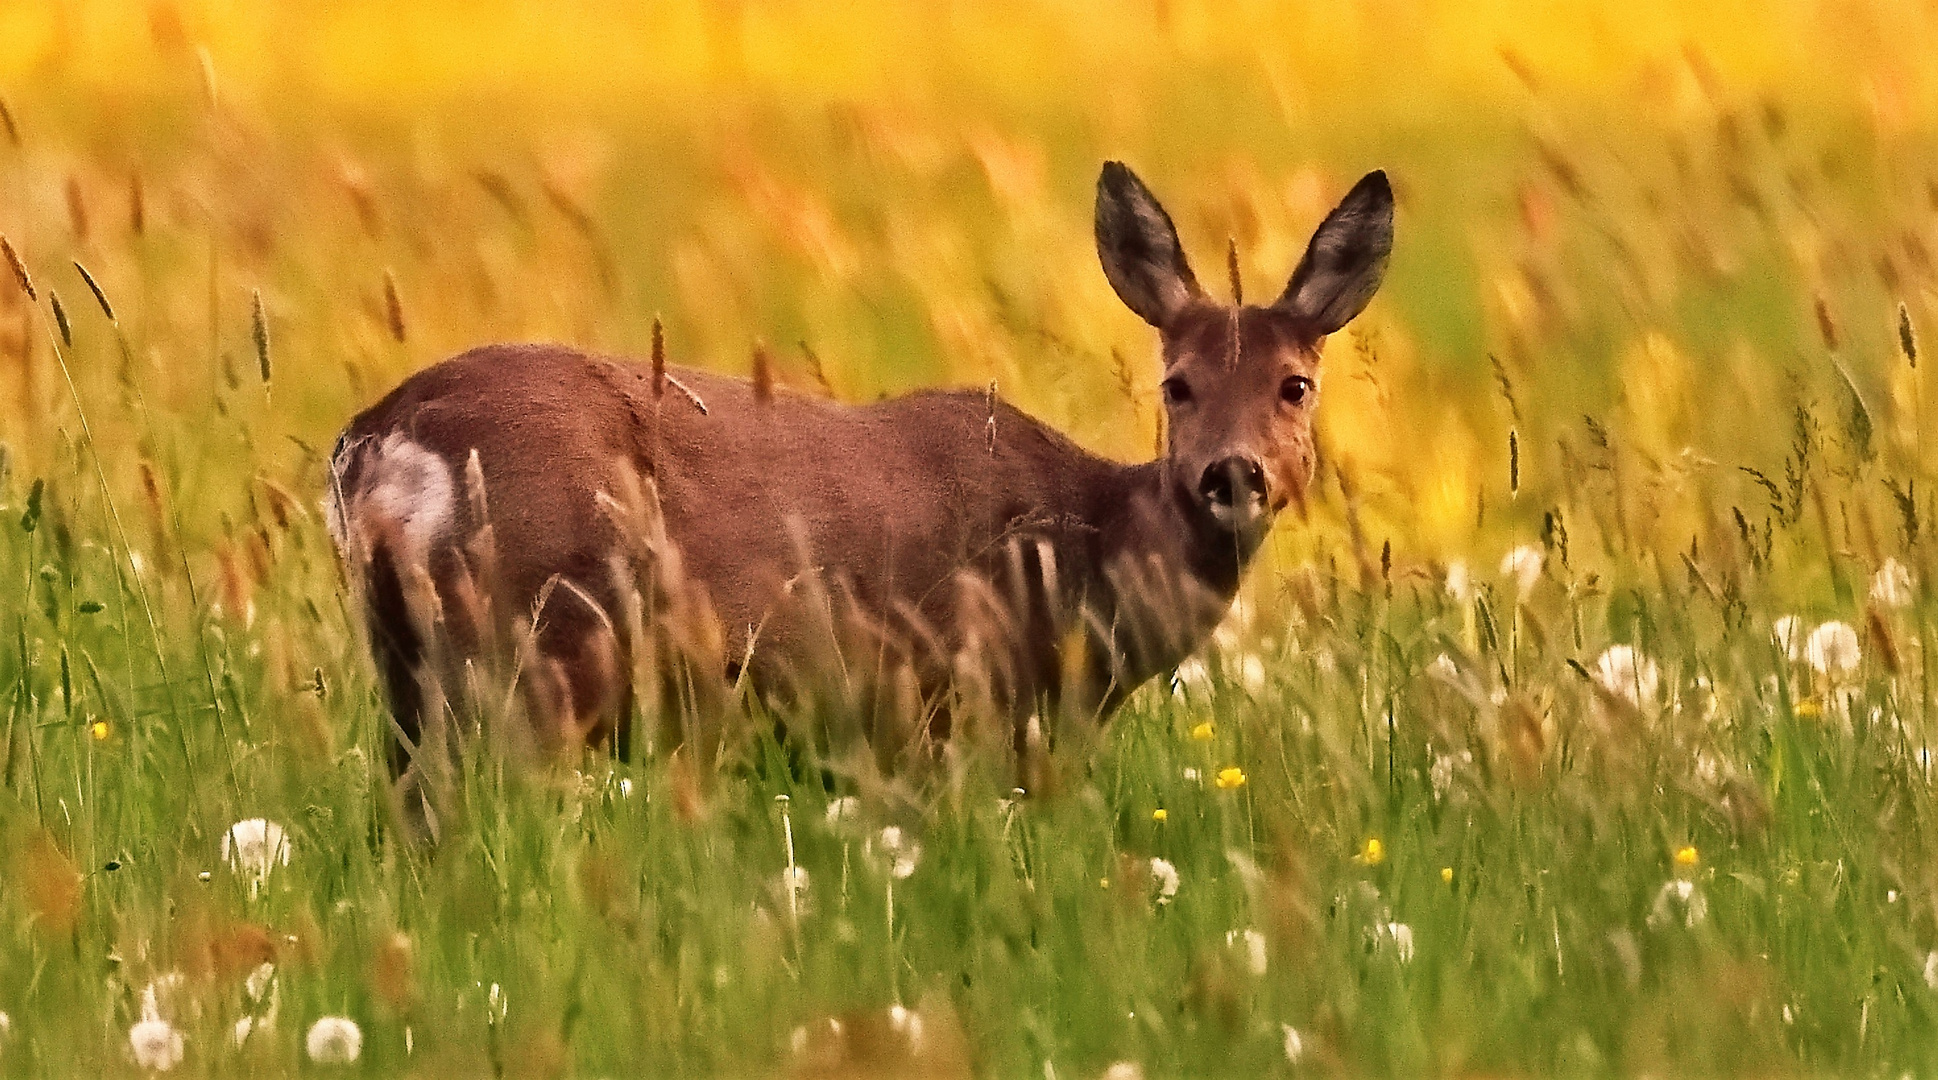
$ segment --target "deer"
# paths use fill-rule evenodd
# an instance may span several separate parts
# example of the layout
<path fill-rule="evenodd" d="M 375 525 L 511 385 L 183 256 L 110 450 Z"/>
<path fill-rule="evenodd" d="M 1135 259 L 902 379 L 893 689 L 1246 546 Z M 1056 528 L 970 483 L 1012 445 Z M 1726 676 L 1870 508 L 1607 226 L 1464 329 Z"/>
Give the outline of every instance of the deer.
<path fill-rule="evenodd" d="M 650 364 L 549 344 L 495 344 L 475 348 L 416 373 L 349 423 L 331 452 L 327 520 L 359 606 L 390 709 L 390 765 L 400 784 L 432 730 L 468 699 L 518 701 L 538 747 L 605 745 L 627 753 L 642 689 L 659 702 L 673 666 L 688 689 L 710 683 L 774 696 L 830 684 L 870 687 L 849 698 L 929 742 L 943 739 L 972 700 L 1013 730 L 1017 748 L 1044 714 L 1105 719 L 1138 687 L 1187 658 L 1212 634 L 1281 511 L 1304 502 L 1315 471 L 1321 345 L 1363 311 L 1382 282 L 1393 243 L 1393 193 L 1384 172 L 1367 173 L 1317 227 L 1281 295 L 1265 306 L 1214 301 L 1197 283 L 1169 214 L 1130 168 L 1112 160 L 1097 178 L 1094 227 L 1097 256 L 1114 294 L 1156 332 L 1161 369 L 1162 456 L 1130 465 L 1096 455 L 987 391 L 933 390 L 853 405 L 776 387 L 757 356 L 752 380 L 667 365 L 657 327 Z M 510 659 L 484 680 L 491 652 Z"/>

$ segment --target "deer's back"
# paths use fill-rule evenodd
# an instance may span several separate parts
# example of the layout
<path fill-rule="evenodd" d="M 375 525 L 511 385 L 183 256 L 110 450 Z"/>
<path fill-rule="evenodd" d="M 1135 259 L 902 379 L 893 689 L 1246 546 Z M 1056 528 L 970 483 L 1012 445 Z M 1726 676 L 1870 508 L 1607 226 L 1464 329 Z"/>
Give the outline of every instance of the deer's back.
<path fill-rule="evenodd" d="M 459 544 L 480 526 L 464 467 L 475 451 L 504 586 L 515 601 L 528 600 L 555 574 L 570 580 L 616 614 L 625 583 L 616 580 L 612 555 L 621 544 L 613 499 L 650 477 L 666 536 L 677 546 L 686 576 L 704 590 L 737 657 L 759 627 L 755 656 L 784 663 L 799 656 L 815 619 L 798 605 L 803 579 L 830 589 L 887 621 L 900 612 L 956 638 L 959 570 L 999 568 L 1006 540 L 1019 534 L 1054 539 L 1067 564 L 1088 562 L 1090 509 L 1116 498 L 1117 470 L 1026 416 L 979 393 L 929 392 L 856 407 L 779 391 L 764 401 L 746 381 L 671 368 L 675 384 L 656 397 L 645 367 L 556 346 L 487 346 L 425 370 L 352 422 L 337 450 L 339 490 L 334 497 L 353 509 L 379 487 L 384 472 L 406 471 L 419 513 L 414 535 Z M 406 451 L 419 447 L 442 463 L 442 475 Z M 1070 587 L 1089 571 L 1082 564 L 1059 568 Z M 439 541 L 424 545 L 435 562 Z"/>

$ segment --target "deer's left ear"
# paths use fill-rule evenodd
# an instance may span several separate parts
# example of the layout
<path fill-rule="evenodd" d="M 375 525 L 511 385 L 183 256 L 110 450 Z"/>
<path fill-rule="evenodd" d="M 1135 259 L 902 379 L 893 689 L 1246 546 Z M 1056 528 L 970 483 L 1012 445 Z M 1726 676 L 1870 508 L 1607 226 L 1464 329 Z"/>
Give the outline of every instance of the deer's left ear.
<path fill-rule="evenodd" d="M 1275 307 L 1301 318 L 1322 334 L 1331 334 L 1344 326 L 1364 309 L 1381 284 L 1393 243 L 1393 195 L 1384 171 L 1374 171 L 1362 178 L 1316 230 L 1306 252 Z"/>

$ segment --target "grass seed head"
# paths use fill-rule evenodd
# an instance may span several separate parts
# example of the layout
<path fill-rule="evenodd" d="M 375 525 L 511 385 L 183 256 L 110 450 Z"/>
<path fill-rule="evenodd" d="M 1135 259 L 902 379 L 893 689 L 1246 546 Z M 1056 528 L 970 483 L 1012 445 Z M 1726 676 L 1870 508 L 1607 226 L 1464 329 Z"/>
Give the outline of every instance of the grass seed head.
<path fill-rule="evenodd" d="M 37 302 L 38 296 L 30 274 L 16 249 L 4 235 L 0 235 L 0 252 L 5 258 L 23 292 L 32 300 Z"/>
<path fill-rule="evenodd" d="M 400 295 L 393 271 L 386 267 L 384 274 L 384 297 L 386 324 L 392 339 L 401 345 L 406 341 L 406 323 Z"/>
<path fill-rule="evenodd" d="M 1913 325 L 1906 305 L 1901 301 L 1898 306 L 1898 337 L 1901 350 L 1912 368 L 1916 368 L 1917 358 L 1917 345 Z"/>
<path fill-rule="evenodd" d="M 144 185 L 139 169 L 130 172 L 128 186 L 129 227 L 134 236 L 140 237 L 145 234 L 146 216 L 146 203 Z"/>
<path fill-rule="evenodd" d="M 264 386 L 270 385 L 272 376 L 269 323 L 260 289 L 252 292 L 252 334 L 259 365 L 259 373 Z"/>
<path fill-rule="evenodd" d="M 96 300 L 98 305 L 110 323 L 116 323 L 117 319 L 111 304 L 106 296 L 104 291 L 95 278 L 81 262 L 75 261 L 73 265 Z"/>
<path fill-rule="evenodd" d="M 663 396 L 666 379 L 666 365 L 663 322 L 659 316 L 655 315 L 651 330 L 651 364 L 653 393 L 656 400 Z"/>
<path fill-rule="evenodd" d="M 71 349 L 73 345 L 71 324 L 58 295 L 54 290 L 50 289 L 49 292 L 52 311 L 64 346 Z"/>
<path fill-rule="evenodd" d="M 753 349 L 752 364 L 752 379 L 754 398 L 757 404 L 765 405 L 771 402 L 773 394 L 773 377 L 771 360 L 764 343 L 756 341 Z"/>
<path fill-rule="evenodd" d="M 65 197 L 70 226 L 76 239 L 84 243 L 89 237 L 89 216 L 82 186 L 77 174 L 69 174 L 65 186 Z"/>

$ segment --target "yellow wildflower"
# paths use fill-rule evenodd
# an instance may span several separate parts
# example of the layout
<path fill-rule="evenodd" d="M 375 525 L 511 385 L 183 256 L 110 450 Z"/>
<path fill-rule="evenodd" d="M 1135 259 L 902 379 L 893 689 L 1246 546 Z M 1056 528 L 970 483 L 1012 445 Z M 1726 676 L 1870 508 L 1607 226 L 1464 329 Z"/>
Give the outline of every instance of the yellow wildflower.
<path fill-rule="evenodd" d="M 1191 729 L 1190 738 L 1197 741 L 1211 741 L 1215 736 L 1215 728 L 1213 723 L 1209 721 L 1200 723 Z"/>
<path fill-rule="evenodd" d="M 1164 823 L 1169 818 L 1166 809 L 1159 807 L 1152 812 L 1152 820 L 1157 823 Z"/>
<path fill-rule="evenodd" d="M 1215 781 L 1216 786 L 1221 789 L 1229 790 L 1241 787 L 1246 783 L 1247 778 L 1242 769 L 1236 766 L 1220 769 Z"/>
<path fill-rule="evenodd" d="M 1796 704 L 1795 713 L 1800 717 L 1812 719 L 1820 717 L 1822 713 L 1822 707 L 1815 699 L 1806 699 Z"/>
<path fill-rule="evenodd" d="M 97 741 L 106 740 L 111 732 L 108 723 L 103 720 L 97 720 L 90 725 L 90 735 Z"/>
<path fill-rule="evenodd" d="M 1454 877 L 1454 872 L 1451 866 L 1441 868 L 1440 876 L 1443 883 L 1452 884 Z"/>
<path fill-rule="evenodd" d="M 1679 867 L 1690 868 L 1696 866 L 1699 861 L 1699 854 L 1697 848 L 1692 845 L 1685 845 L 1674 852 L 1674 861 Z"/>
<path fill-rule="evenodd" d="M 1363 865 L 1372 866 L 1378 865 L 1385 860 L 1385 852 L 1382 840 L 1377 837 L 1368 837 L 1364 842 L 1355 860 Z"/>
<path fill-rule="evenodd" d="M 1110 887 L 1110 881 L 1107 877 L 1099 879 L 1100 888 L 1107 889 Z"/>

